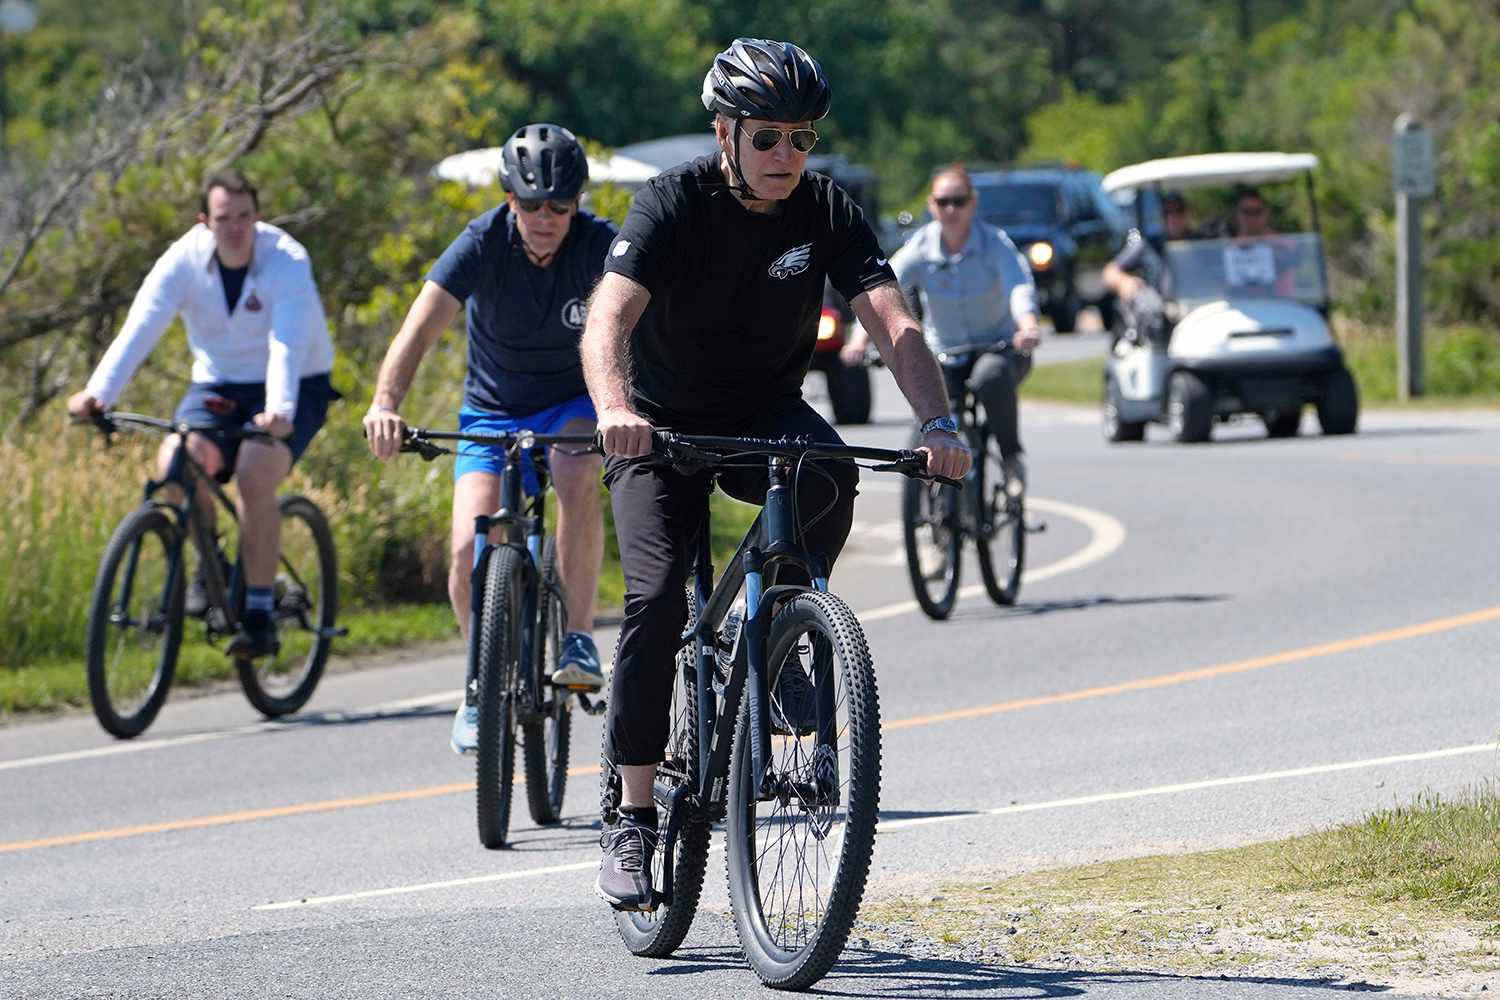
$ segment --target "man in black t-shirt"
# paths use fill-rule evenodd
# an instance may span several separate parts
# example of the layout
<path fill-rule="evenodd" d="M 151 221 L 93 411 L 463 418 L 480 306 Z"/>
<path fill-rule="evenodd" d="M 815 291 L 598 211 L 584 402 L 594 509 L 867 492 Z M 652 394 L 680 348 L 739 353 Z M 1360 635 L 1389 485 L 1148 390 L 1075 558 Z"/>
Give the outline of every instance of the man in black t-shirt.
<path fill-rule="evenodd" d="M 593 297 L 581 346 L 585 376 L 597 410 L 627 592 L 609 702 L 608 742 L 622 785 L 619 822 L 607 831 L 596 892 L 621 910 L 651 906 L 650 860 L 657 836 L 651 782 L 665 751 L 674 656 L 686 618 L 685 578 L 714 477 L 682 474 L 649 458 L 653 426 L 682 432 L 764 436 L 799 435 L 834 443 L 839 437 L 801 398 L 800 387 L 812 358 L 825 278 L 845 296 L 886 360 L 922 424 L 929 471 L 952 478 L 964 476 L 970 460 L 951 417 L 941 374 L 896 286 L 894 275 L 858 205 L 830 179 L 803 170 L 816 136 L 812 124 L 829 111 L 829 88 L 818 63 L 794 44 L 740 38 L 716 58 L 704 82 L 703 103 L 713 113 L 719 152 L 658 175 L 641 190 L 605 261 L 604 275 Z M 806 527 L 805 546 L 832 565 L 850 531 L 858 475 L 851 463 L 832 463 L 824 476 L 805 476 L 797 498 L 800 510 L 828 512 Z M 748 470 L 718 477 L 726 492 L 756 503 L 764 501 L 765 471 Z"/>
<path fill-rule="evenodd" d="M 615 227 L 580 210 L 577 201 L 588 176 L 585 152 L 569 129 L 541 122 L 521 128 L 503 145 L 501 179 L 508 196 L 503 204 L 472 221 L 435 263 L 382 364 L 373 401 L 364 421 L 371 451 L 384 461 L 398 452 L 406 425 L 398 412 L 423 356 L 466 304 L 468 361 L 463 403 L 458 418 L 461 430 L 482 433 L 592 434 L 595 415 L 583 382 L 578 351 L 587 297 L 596 283 Z M 553 447 L 548 457 L 550 478 L 558 496 L 556 534 L 568 625 L 552 683 L 595 690 L 605 682 L 592 636 L 595 597 L 604 544 L 598 457 Z M 497 511 L 505 454 L 500 446 L 464 442 L 455 463 L 449 594 L 461 629 L 468 636 L 475 517 Z M 455 716 L 449 743 L 456 752 L 468 753 L 477 747 L 478 707 L 469 691 Z M 533 494 L 540 484 L 526 463 L 525 490 Z"/>

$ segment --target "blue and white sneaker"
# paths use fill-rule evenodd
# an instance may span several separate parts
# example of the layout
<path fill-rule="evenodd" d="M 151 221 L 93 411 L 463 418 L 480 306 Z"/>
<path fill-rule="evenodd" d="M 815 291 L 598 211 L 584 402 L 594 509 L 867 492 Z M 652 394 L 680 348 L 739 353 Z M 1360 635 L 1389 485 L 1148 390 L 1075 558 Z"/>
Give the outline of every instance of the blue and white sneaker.
<path fill-rule="evenodd" d="M 598 652 L 592 637 L 584 633 L 570 632 L 565 635 L 558 666 L 551 676 L 551 684 L 571 688 L 602 689 L 605 679 Z"/>
<path fill-rule="evenodd" d="M 477 732 L 479 717 L 478 707 L 461 703 L 454 716 L 450 737 L 450 746 L 455 753 L 460 754 L 473 753 L 477 748 L 478 736 Z"/>

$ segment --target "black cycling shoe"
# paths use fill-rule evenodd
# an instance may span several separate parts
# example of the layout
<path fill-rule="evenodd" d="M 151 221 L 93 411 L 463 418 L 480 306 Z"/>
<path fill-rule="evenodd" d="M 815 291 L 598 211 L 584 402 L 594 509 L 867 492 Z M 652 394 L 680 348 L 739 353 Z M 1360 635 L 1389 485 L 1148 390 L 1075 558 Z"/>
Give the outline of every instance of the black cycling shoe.
<path fill-rule="evenodd" d="M 788 737 L 792 735 L 805 736 L 813 734 L 816 730 L 816 690 L 804 670 L 795 663 L 789 663 L 782 670 L 770 702 L 772 733 Z"/>
<path fill-rule="evenodd" d="M 596 895 L 608 902 L 617 910 L 650 912 L 655 909 L 655 903 L 650 868 L 657 841 L 656 817 L 654 808 L 644 816 L 632 816 L 621 810 L 618 822 L 601 835 L 601 845 L 604 850 L 595 887 Z"/>
<path fill-rule="evenodd" d="M 229 655 L 238 659 L 251 659 L 275 655 L 279 650 L 279 641 L 275 622 L 270 612 L 262 610 L 252 610 L 246 612 L 238 630 L 226 648 Z"/>

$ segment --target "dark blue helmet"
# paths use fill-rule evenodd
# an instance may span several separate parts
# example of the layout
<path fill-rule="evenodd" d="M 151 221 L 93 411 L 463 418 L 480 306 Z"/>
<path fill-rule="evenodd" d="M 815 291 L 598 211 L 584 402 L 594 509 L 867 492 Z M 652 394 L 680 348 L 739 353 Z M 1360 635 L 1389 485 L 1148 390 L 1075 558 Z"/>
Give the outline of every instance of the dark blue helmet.
<path fill-rule="evenodd" d="M 588 179 L 588 165 L 584 150 L 572 132 L 558 125 L 547 123 L 537 123 L 524 126 L 508 139 L 502 149 L 500 179 L 503 189 L 523 199 L 544 199 L 565 200 L 577 196 Z"/>

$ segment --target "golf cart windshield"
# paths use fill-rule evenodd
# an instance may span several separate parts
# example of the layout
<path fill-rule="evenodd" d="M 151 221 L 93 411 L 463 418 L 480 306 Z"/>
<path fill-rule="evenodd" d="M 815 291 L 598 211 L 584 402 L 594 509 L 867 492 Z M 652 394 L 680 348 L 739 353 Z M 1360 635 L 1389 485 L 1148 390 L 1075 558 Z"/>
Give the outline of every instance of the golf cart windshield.
<path fill-rule="evenodd" d="M 1173 277 L 1173 297 L 1190 308 L 1210 301 L 1254 298 L 1267 298 L 1297 301 L 1319 309 L 1327 304 L 1321 241 L 1316 234 L 1273 234 L 1265 237 L 1173 241 L 1166 244 L 1166 258 Z"/>

